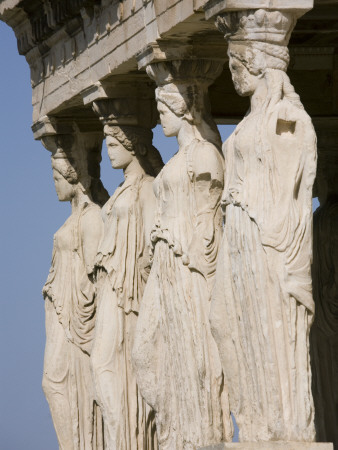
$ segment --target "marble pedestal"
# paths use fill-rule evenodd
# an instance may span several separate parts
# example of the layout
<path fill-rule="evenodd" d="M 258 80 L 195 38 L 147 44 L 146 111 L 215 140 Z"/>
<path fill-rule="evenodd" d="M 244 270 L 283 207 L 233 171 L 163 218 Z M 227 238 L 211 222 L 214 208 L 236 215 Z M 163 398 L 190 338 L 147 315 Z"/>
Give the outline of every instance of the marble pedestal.
<path fill-rule="evenodd" d="M 224 443 L 206 447 L 201 448 L 198 450 L 263 450 L 261 449 L 270 450 L 333 450 L 333 443 L 319 443 L 303 442 L 305 443 L 297 442 L 269 442 L 239 443 Z"/>

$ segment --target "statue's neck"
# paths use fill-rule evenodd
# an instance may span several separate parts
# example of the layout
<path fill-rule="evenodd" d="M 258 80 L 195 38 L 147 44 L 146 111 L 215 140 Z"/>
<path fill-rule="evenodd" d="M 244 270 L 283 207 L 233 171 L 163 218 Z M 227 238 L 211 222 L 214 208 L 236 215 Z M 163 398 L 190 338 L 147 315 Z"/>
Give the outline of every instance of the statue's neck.
<path fill-rule="evenodd" d="M 123 169 L 125 179 L 133 177 L 136 177 L 144 175 L 145 173 L 144 169 L 142 168 L 137 158 L 135 156 L 134 158 L 128 165 L 125 169 Z"/>
<path fill-rule="evenodd" d="M 81 190 L 82 189 L 78 186 L 76 190 L 75 194 L 71 201 L 72 214 L 78 214 L 82 209 L 85 203 L 89 204 L 90 203 L 92 202 L 89 196 Z"/>
<path fill-rule="evenodd" d="M 177 136 L 178 146 L 179 144 L 179 149 L 186 147 L 194 140 L 197 139 L 203 140 L 201 133 L 198 126 L 194 124 L 191 124 L 185 120 L 182 120 L 182 125 Z"/>
<path fill-rule="evenodd" d="M 264 77 L 260 79 L 260 80 L 255 91 L 252 95 L 250 100 L 251 102 L 251 113 L 256 113 L 260 111 L 262 109 L 263 105 L 266 101 L 268 90 L 266 79 Z"/>

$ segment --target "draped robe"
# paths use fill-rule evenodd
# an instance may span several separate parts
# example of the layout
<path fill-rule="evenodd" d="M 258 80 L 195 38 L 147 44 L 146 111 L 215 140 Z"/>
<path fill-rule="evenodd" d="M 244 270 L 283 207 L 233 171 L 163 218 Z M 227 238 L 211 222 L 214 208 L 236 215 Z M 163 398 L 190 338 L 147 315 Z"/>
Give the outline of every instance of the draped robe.
<path fill-rule="evenodd" d="M 147 247 L 145 216 L 152 215 L 153 204 L 152 177 L 145 175 L 135 176 L 131 173 L 104 206 L 102 212 L 104 227 L 103 237 L 99 247 L 96 262 L 97 291 L 99 306 L 92 355 L 92 361 L 95 387 L 99 404 L 102 411 L 107 432 L 107 447 L 111 450 L 152 450 L 157 448 L 157 443 L 153 412 L 140 395 L 131 361 L 131 354 L 140 303 L 149 271 L 149 243 Z"/>
<path fill-rule="evenodd" d="M 51 411 L 61 450 L 90 450 L 103 448 L 103 426 L 101 414 L 96 403 L 90 367 L 90 355 L 95 323 L 97 302 L 94 285 L 90 277 L 94 262 L 86 257 L 83 236 L 87 234 L 83 223 L 86 221 L 96 228 L 95 232 L 100 236 L 101 212 L 99 205 L 85 203 L 78 213 L 73 213 L 56 233 L 54 239 L 52 263 L 48 278 L 43 289 L 46 313 L 46 345 L 45 352 L 43 386 Z"/>
<path fill-rule="evenodd" d="M 279 440 L 314 441 L 313 408 L 309 351 L 309 333 L 314 311 L 310 271 L 312 252 L 312 189 L 316 168 L 316 138 L 311 121 L 305 112 L 284 99 L 276 104 L 246 116 L 224 145 L 225 163 L 225 187 L 221 204 L 225 214 L 225 225 L 222 247 L 219 257 L 210 316 L 212 331 L 218 346 L 230 395 L 230 406 L 239 426 L 241 441 Z"/>
<path fill-rule="evenodd" d="M 211 287 L 213 283 L 220 240 L 222 231 L 221 212 L 219 207 L 222 187 L 223 161 L 217 149 L 211 144 L 196 139 L 176 154 L 165 166 L 155 180 L 154 187 L 157 200 L 156 222 L 152 234 L 154 249 L 153 263 L 144 294 L 135 339 L 133 357 L 142 396 L 156 410 L 156 423 L 160 450 L 191 450 L 197 447 L 232 439 L 232 426 L 229 414 L 227 391 L 223 381 L 223 374 L 216 346 L 211 333 L 208 319 L 210 307 Z"/>

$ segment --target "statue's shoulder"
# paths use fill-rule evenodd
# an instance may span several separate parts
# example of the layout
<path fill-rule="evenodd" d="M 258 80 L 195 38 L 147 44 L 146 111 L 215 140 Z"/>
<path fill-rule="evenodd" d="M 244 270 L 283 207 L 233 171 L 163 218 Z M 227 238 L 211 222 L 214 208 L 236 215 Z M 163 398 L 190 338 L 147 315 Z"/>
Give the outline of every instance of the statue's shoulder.
<path fill-rule="evenodd" d="M 83 209 L 80 218 L 80 224 L 81 230 L 83 230 L 84 231 L 93 227 L 95 228 L 96 227 L 102 223 L 102 220 L 101 207 L 95 203 L 88 203 Z"/>
<path fill-rule="evenodd" d="M 144 175 L 140 181 L 139 191 L 140 193 L 140 197 L 142 201 L 150 201 L 148 200 L 155 196 L 154 195 L 153 187 L 154 177 L 153 177 L 149 175 Z"/>
<path fill-rule="evenodd" d="M 154 178 L 153 176 L 146 174 L 142 177 L 140 184 L 142 185 L 140 186 L 148 186 L 153 184 Z"/>
<path fill-rule="evenodd" d="M 282 99 L 274 108 L 274 114 L 270 115 L 268 126 L 268 133 L 272 139 L 279 138 L 289 138 L 294 137 L 300 142 L 306 143 L 314 148 L 316 141 L 316 134 L 310 117 L 304 109 L 299 105 L 293 103 L 287 99 Z"/>
<path fill-rule="evenodd" d="M 102 209 L 99 205 L 93 202 L 86 204 L 82 212 L 81 216 L 84 217 L 101 217 L 101 213 Z"/>
<path fill-rule="evenodd" d="M 302 108 L 298 105 L 293 103 L 287 99 L 283 99 L 276 105 L 277 119 L 286 121 L 291 122 L 296 122 L 303 123 L 306 125 L 312 125 L 312 121 L 311 118 L 304 108 Z"/>
<path fill-rule="evenodd" d="M 224 160 L 223 156 L 220 150 L 213 144 L 209 142 L 203 140 L 197 141 L 197 140 L 192 143 L 193 148 L 191 149 L 193 154 L 192 162 L 193 170 L 196 173 L 213 172 L 218 169 L 223 170 Z"/>
<path fill-rule="evenodd" d="M 211 142 L 209 142 L 205 140 L 196 139 L 195 138 L 190 145 L 190 147 L 192 147 L 196 153 L 196 154 L 201 153 L 209 152 L 210 153 L 219 153 L 219 151 L 215 145 Z"/>

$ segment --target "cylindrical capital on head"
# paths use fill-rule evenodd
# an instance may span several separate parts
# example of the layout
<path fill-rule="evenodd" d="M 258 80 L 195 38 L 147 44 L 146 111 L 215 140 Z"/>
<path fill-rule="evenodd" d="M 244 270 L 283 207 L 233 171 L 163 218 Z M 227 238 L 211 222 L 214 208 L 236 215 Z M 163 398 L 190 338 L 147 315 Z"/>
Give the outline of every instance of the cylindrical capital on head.
<path fill-rule="evenodd" d="M 209 87 L 221 73 L 223 68 L 223 62 L 218 60 L 206 59 L 187 59 L 183 60 L 166 61 L 149 64 L 146 69 L 148 74 L 156 83 L 158 87 L 156 90 L 156 100 L 165 104 L 173 111 L 180 116 L 184 115 L 191 121 L 198 121 L 201 114 L 209 112 L 209 106 L 206 97 Z"/>
<path fill-rule="evenodd" d="M 70 135 L 75 132 L 74 127 L 74 123 L 71 121 L 59 120 L 53 117 L 47 116 L 43 116 L 37 121 L 33 123 L 32 128 L 34 139 L 38 140 L 42 140 L 44 145 L 48 150 L 53 151 L 52 149 L 54 146 L 53 141 L 56 140 L 52 137 L 59 135 Z M 48 142 L 48 146 L 44 144 Z M 51 149 L 47 148 L 51 145 Z M 48 136 L 51 139 L 47 139 Z"/>
<path fill-rule="evenodd" d="M 250 9 L 249 10 L 228 12 L 217 16 L 216 20 L 216 24 L 219 30 L 224 34 L 226 39 L 230 42 L 235 41 L 250 41 L 266 43 L 274 45 L 287 46 L 293 29 L 296 24 L 296 17 L 292 12 L 286 11 L 271 11 L 263 9 L 254 10 Z"/>
<path fill-rule="evenodd" d="M 189 59 L 185 60 L 179 60 L 158 62 L 147 65 L 147 74 L 156 82 L 159 87 L 173 83 L 178 86 L 180 84 L 198 84 L 207 87 L 212 84 L 221 73 L 223 68 L 223 62 L 218 60 L 206 59 Z"/>
<path fill-rule="evenodd" d="M 53 159 L 67 159 L 76 158 L 76 154 L 77 152 L 75 144 L 75 136 L 72 134 L 57 134 L 53 135 L 48 135 L 41 138 L 41 141 L 46 149 L 52 152 Z"/>
<path fill-rule="evenodd" d="M 52 118 L 47 118 L 44 122 L 40 121 L 32 126 L 35 138 L 41 141 L 41 142 L 46 149 L 52 153 L 52 157 L 56 159 L 67 159 L 75 150 L 74 144 L 75 140 L 75 133 L 74 124 L 69 123 L 68 125 L 61 124 Z"/>
<path fill-rule="evenodd" d="M 110 98 L 106 99 L 100 99 L 93 102 L 93 111 L 97 114 L 104 125 L 117 125 L 138 126 L 148 128 L 153 128 L 156 124 L 158 115 L 156 109 L 156 105 L 154 99 L 128 98 Z"/>
<path fill-rule="evenodd" d="M 274 69 L 286 71 L 290 60 L 289 54 L 288 45 L 292 31 L 296 23 L 296 16 L 292 13 L 288 11 L 273 11 L 262 9 L 256 10 L 234 11 L 217 16 L 216 24 L 218 28 L 225 36 L 229 44 L 228 52 L 229 56 L 235 56 L 243 62 L 249 69 L 252 73 L 256 73 L 254 66 L 259 65 L 261 70 L 270 69 Z M 263 55 L 264 62 L 259 62 L 260 58 L 259 55 Z M 250 57 L 250 50 L 255 57 L 255 58 Z M 248 59 L 256 60 L 253 64 Z M 245 51 L 248 48 L 249 53 Z M 249 56 L 244 55 L 248 53 Z"/>

